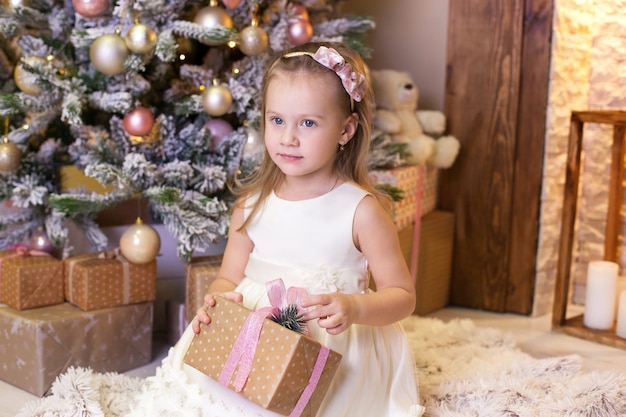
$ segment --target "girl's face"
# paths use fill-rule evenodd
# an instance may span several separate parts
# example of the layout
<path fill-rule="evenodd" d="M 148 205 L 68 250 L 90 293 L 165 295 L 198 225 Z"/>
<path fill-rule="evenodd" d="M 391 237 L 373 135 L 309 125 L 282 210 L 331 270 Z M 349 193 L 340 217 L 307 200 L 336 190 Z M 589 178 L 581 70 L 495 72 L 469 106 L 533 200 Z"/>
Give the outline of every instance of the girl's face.
<path fill-rule="evenodd" d="M 346 110 L 339 108 L 337 96 L 344 91 L 337 92 L 337 83 L 331 83 L 324 75 L 313 76 L 301 73 L 288 74 L 278 73 L 270 80 L 266 90 L 265 105 L 265 132 L 264 139 L 266 148 L 271 158 L 287 177 L 316 177 L 322 180 L 332 174 L 332 167 L 340 144 L 346 144 L 353 136 L 357 127 L 357 120 L 353 115 L 346 116 Z"/>

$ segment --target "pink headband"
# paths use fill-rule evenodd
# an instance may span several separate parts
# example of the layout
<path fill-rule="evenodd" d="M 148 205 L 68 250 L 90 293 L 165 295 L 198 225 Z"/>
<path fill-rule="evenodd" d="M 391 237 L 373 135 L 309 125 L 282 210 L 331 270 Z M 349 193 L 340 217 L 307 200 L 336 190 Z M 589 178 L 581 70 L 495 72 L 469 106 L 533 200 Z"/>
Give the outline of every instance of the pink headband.
<path fill-rule="evenodd" d="M 350 64 L 345 62 L 345 60 L 335 49 L 322 46 L 314 53 L 303 51 L 288 53 L 282 57 L 288 58 L 305 55 L 311 57 L 317 62 L 327 68 L 335 72 L 342 82 L 344 88 L 351 99 L 351 108 L 353 111 L 354 105 L 353 101 L 360 102 L 365 94 L 365 76 L 353 70 Z"/>

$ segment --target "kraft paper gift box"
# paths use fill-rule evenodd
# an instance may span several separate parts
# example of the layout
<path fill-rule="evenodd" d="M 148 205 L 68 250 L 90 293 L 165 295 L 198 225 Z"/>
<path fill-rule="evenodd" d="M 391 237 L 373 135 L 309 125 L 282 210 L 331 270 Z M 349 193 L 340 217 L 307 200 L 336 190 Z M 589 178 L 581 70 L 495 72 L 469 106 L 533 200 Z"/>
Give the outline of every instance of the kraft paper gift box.
<path fill-rule="evenodd" d="M 22 310 L 63 303 L 64 299 L 63 292 L 63 262 L 51 256 L 47 256 L 37 251 L 31 251 L 25 248 L 21 248 L 16 251 L 6 251 L 0 252 L 0 298 L 2 302 L 18 310 Z"/>
<path fill-rule="evenodd" d="M 38 396 L 44 395 L 49 389 L 57 376 L 71 366 L 88 367 L 97 372 L 122 372 L 150 362 L 152 353 L 153 302 L 137 304 L 87 312 L 81 310 L 68 303 L 24 311 L 18 311 L 7 306 L 0 305 L 0 379 Z"/>
<path fill-rule="evenodd" d="M 207 293 L 210 285 L 217 277 L 222 260 L 222 255 L 194 257 L 186 265 L 186 293 L 185 297 L 186 315 L 187 322 L 191 322 L 197 311 L 204 302 L 204 297 Z"/>
<path fill-rule="evenodd" d="M 436 210 L 422 217 L 420 228 L 419 247 L 417 275 L 414 279 L 417 297 L 414 314 L 424 315 L 443 308 L 449 304 L 449 297 L 451 282 L 452 263 L 454 243 L 454 228 L 455 220 L 454 213 Z"/>
<path fill-rule="evenodd" d="M 373 170 L 369 172 L 371 180 L 376 184 L 392 186 L 402 191 L 403 197 L 401 200 L 393 202 L 392 217 L 398 230 L 403 229 L 414 222 L 418 210 L 417 205 L 420 204 L 419 216 L 423 216 L 435 209 L 436 203 L 436 191 L 438 174 L 438 170 L 434 168 L 426 166 L 421 167 L 416 165 L 412 165 L 397 168 Z M 420 179 L 420 168 L 422 172 Z"/>
<path fill-rule="evenodd" d="M 157 266 L 156 259 L 146 264 L 134 264 L 129 262 L 119 254 L 114 251 L 79 255 L 68 258 L 64 261 L 64 279 L 65 299 L 76 306 L 86 311 L 155 300 L 156 296 L 156 280 Z"/>
<path fill-rule="evenodd" d="M 16 253 L 16 251 L 14 250 L 3 250 L 1 251 L 0 252 L 0 302 L 2 302 L 2 268 L 1 263 L 4 259 L 5 258 Z"/>
<path fill-rule="evenodd" d="M 303 410 L 301 416 L 311 417 L 315 416 L 330 385 L 341 359 L 341 354 L 322 347 L 318 342 L 299 333 L 287 329 L 268 319 L 263 319 L 263 323 L 250 370 L 240 394 L 264 408 L 283 415 L 289 415 L 296 406 L 308 385 L 313 374 L 319 375 L 319 381 Z M 232 381 L 225 369 L 226 365 L 241 330 L 252 311 L 218 296 L 216 306 L 210 309 L 211 324 L 202 328 L 200 334 L 194 337 L 183 361 L 219 382 L 224 369 L 226 379 L 221 383 L 236 391 L 238 373 Z M 327 352 L 328 356 L 320 374 L 321 365 L 317 362 L 320 352 Z M 242 372 L 243 366 L 240 362 L 238 372 Z"/>

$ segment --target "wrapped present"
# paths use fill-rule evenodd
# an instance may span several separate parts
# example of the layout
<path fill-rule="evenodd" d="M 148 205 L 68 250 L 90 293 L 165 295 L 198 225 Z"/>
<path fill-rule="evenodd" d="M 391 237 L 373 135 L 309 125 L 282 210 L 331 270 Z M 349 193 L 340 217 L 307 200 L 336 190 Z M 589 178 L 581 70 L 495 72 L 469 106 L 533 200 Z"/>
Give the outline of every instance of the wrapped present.
<path fill-rule="evenodd" d="M 435 210 L 421 218 L 417 251 L 410 256 L 417 256 L 416 269 L 412 271 L 414 275 L 416 292 L 416 302 L 414 314 L 424 315 L 448 306 L 451 281 L 452 262 L 454 243 L 454 213 L 445 211 Z M 414 231 L 412 226 L 408 228 L 407 234 L 414 237 Z M 412 245 L 416 242 L 407 241 L 408 245 Z M 410 246 L 409 252 L 414 252 Z"/>
<path fill-rule="evenodd" d="M 21 310 L 63 303 L 63 263 L 46 252 L 31 250 L 24 246 L 20 245 L 13 251 L 6 251 L 0 252 L 0 295 L 2 302 L 16 309 Z"/>
<path fill-rule="evenodd" d="M 18 311 L 6 306 L 0 306 L 0 379 L 41 397 L 48 391 L 56 377 L 72 366 L 88 367 L 97 372 L 122 372 L 151 362 L 152 342 L 153 303 L 147 302 L 138 304 L 86 312 L 81 310 L 68 303 L 24 311 Z"/>
<path fill-rule="evenodd" d="M 155 300 L 156 296 L 156 280 L 157 266 L 156 259 L 146 264 L 132 264 L 116 250 L 107 252 L 84 254 L 71 257 L 65 260 L 64 277 L 65 299 L 76 306 L 86 311 Z"/>
<path fill-rule="evenodd" d="M 396 188 L 402 192 L 403 198 L 398 201 L 394 201 L 392 209 L 392 217 L 398 230 L 400 230 L 413 223 L 418 212 L 423 216 L 435 209 L 437 196 L 437 188 L 438 170 L 432 167 L 426 166 L 425 167 L 413 165 L 396 168 L 373 170 L 369 173 L 372 181 L 377 184 L 391 186 Z"/>
<path fill-rule="evenodd" d="M 264 408 L 282 415 L 314 417 L 319 409 L 341 360 L 341 355 L 323 346 L 309 337 L 288 329 L 265 317 L 268 312 L 260 311 L 253 312 L 218 296 L 216 305 L 210 309 L 211 322 L 193 339 L 183 361 Z"/>
<path fill-rule="evenodd" d="M 7 257 L 15 254 L 17 252 L 14 250 L 4 250 L 0 251 L 0 302 L 2 302 L 2 263 L 3 259 Z"/>
<path fill-rule="evenodd" d="M 222 255 L 193 257 L 186 266 L 186 293 L 185 300 L 187 321 L 191 322 L 196 313 L 197 309 L 204 303 L 204 297 L 207 293 L 210 285 L 216 279 L 222 260 Z"/>

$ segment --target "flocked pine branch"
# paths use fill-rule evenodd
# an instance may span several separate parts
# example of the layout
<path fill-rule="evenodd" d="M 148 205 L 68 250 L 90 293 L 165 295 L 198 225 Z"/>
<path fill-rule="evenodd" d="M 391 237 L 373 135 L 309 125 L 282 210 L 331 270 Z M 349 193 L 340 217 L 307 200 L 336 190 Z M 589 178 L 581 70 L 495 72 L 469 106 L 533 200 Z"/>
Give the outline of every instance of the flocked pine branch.
<path fill-rule="evenodd" d="M 193 14 L 207 3 L 202 0 L 117 0 L 109 13 L 93 18 L 84 17 L 75 11 L 70 1 L 30 0 L 24 5 L 0 10 L 0 34 L 11 41 L 1 45 L 0 74 L 0 115 L 11 118 L 8 136 L 25 154 L 17 172 L 0 175 L 0 198 L 8 199 L 30 213 L 11 226 L 45 224 L 49 237 L 57 244 L 67 245 L 67 222 L 71 221 L 85 229 L 93 248 L 102 248 L 106 241 L 94 220 L 98 212 L 129 198 L 146 198 L 153 213 L 179 242 L 178 255 L 185 260 L 195 250 L 205 248 L 226 232 L 228 210 L 234 199 L 225 185 L 237 175 L 247 176 L 259 166 L 263 151 L 258 131 L 260 118 L 260 81 L 265 67 L 275 53 L 289 47 L 288 32 L 290 21 L 287 2 L 276 0 L 243 0 L 236 8 L 227 10 L 235 24 L 233 28 L 206 28 L 193 22 Z M 135 17 L 155 30 L 157 41 L 155 51 L 146 54 L 130 53 L 125 60 L 123 73 L 111 75 L 100 74 L 91 60 L 90 49 L 94 39 L 120 31 L 122 37 L 135 23 Z M 334 10 L 339 0 L 301 0 L 301 4 L 308 9 L 315 29 L 314 39 L 343 41 L 355 46 L 366 56 L 361 38 L 374 24 L 368 19 L 337 17 Z M 250 25 L 251 11 L 259 7 L 259 25 L 269 36 L 269 49 L 260 55 L 246 56 L 238 48 L 225 46 L 228 41 L 239 40 L 240 30 Z M 53 173 L 63 164 L 73 164 L 106 187 L 107 192 L 97 195 L 78 190 L 61 191 L 59 176 Z M 210 116 L 204 107 L 201 86 L 208 86 L 215 77 L 231 91 L 233 103 L 226 115 Z M 149 134 L 139 139 L 128 134 L 123 124 L 123 117 L 139 104 L 154 112 L 155 124 Z M 37 85 L 45 89 L 45 94 L 34 97 L 20 91 L 11 74 L 18 63 L 35 76 Z M 232 125 L 233 131 L 218 138 L 207 124 L 218 117 Z M 18 36 L 20 51 L 12 50 Z M 207 48 L 202 42 L 219 44 Z M 44 59 L 27 60 L 30 56 Z"/>

